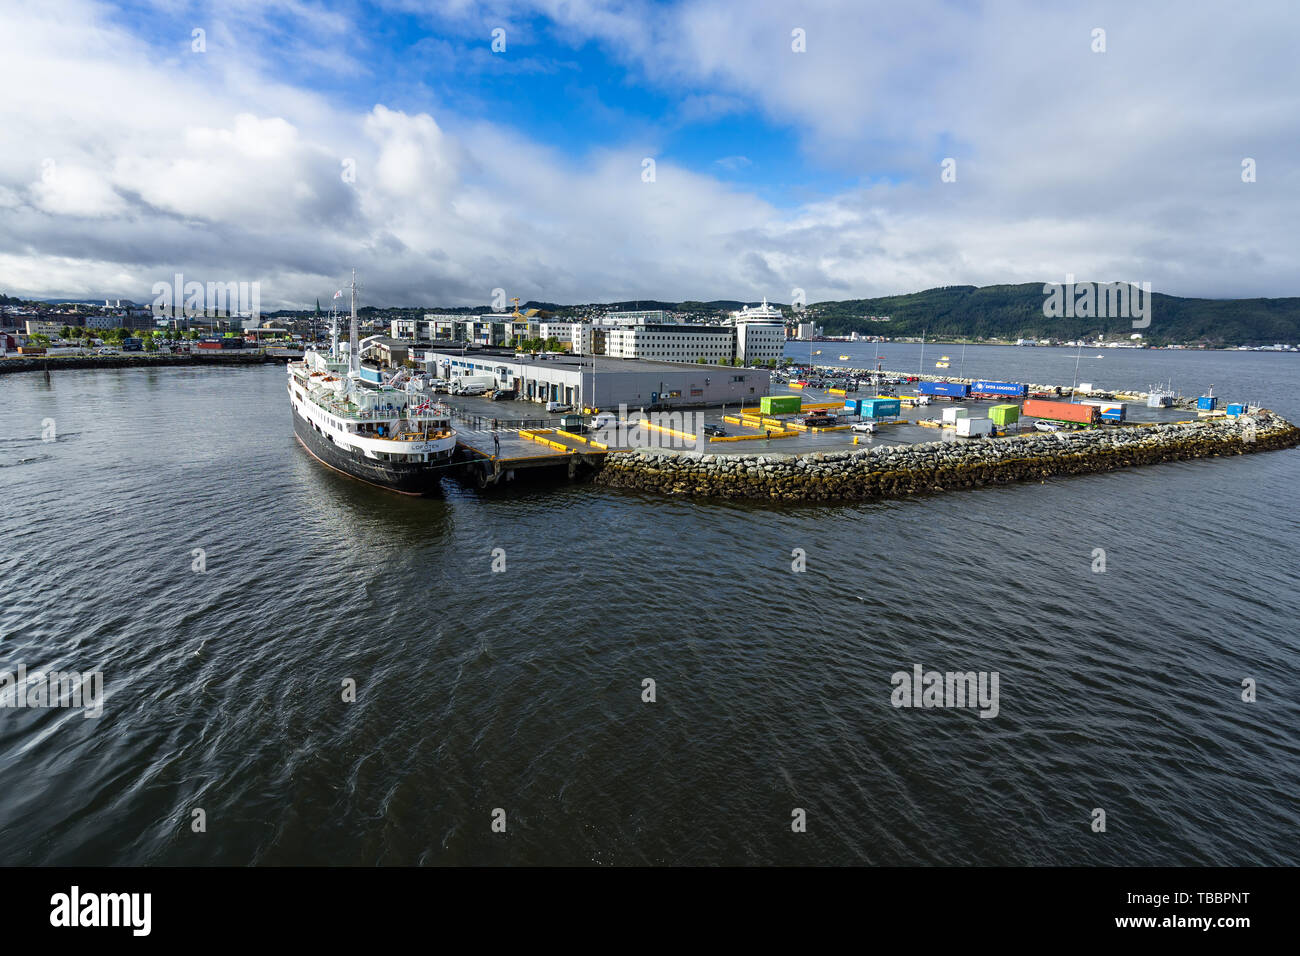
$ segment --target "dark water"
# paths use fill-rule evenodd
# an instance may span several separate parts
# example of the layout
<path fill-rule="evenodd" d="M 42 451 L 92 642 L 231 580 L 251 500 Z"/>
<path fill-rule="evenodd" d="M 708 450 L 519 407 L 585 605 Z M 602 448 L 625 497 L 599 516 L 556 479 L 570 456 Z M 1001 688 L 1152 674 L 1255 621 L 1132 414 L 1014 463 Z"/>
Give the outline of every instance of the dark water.
<path fill-rule="evenodd" d="M 0 668 L 103 670 L 107 699 L 99 720 L 66 710 L 0 710 L 0 863 L 448 863 L 1295 864 L 1300 862 L 1300 600 L 1296 592 L 1295 451 L 869 505 L 786 507 L 671 500 L 577 486 L 482 496 L 449 483 L 445 500 L 409 500 L 325 471 L 294 442 L 280 367 L 246 370 L 91 371 L 2 377 Z M 1089 375 L 1117 387 L 1168 378 L 1191 394 L 1213 381 L 1227 398 L 1255 397 L 1300 418 L 1298 356 L 1130 354 L 1131 375 Z M 894 709 L 889 675 L 918 663 L 927 669 L 999 672 L 1000 713 L 989 720 L 968 709 Z M 1072 376 L 1074 353 L 989 348 L 976 374 L 1056 380 Z M 1258 702 L 1241 702 L 1242 678 L 1258 681 Z M 794 807 L 807 810 L 807 833 L 790 832 Z M 789 571 L 794 548 L 807 552 L 808 573 Z M 493 808 L 506 810 L 507 833 L 490 832 Z M 207 833 L 190 832 L 192 809 L 206 811 Z M 641 702 L 643 678 L 657 682 L 657 703 Z M 1107 832 L 1090 830 L 1093 808 L 1107 811 Z M 1093 549 L 1106 550 L 1107 573 L 1092 573 Z M 59 440 L 41 442 L 42 420 L 54 419 Z M 343 679 L 357 681 L 357 702 L 341 701 Z M 506 571 L 492 572 L 492 549 L 505 549 Z M 205 550 L 206 572 L 192 571 L 193 549 Z"/>

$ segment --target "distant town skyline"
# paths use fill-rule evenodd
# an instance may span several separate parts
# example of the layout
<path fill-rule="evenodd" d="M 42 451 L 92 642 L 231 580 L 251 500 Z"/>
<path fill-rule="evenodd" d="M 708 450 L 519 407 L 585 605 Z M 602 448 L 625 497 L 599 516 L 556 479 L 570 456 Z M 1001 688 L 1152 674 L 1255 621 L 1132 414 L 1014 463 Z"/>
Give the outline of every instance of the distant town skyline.
<path fill-rule="evenodd" d="M 1300 9 L 1276 2 L 1229 9 L 1207 2 L 1093 5 L 1086 13 L 1014 2 L 984 8 L 928 1 L 904 6 L 830 2 L 807 8 L 732 0 L 597 3 L 581 0 L 427 5 L 401 0 L 336 4 L 53 1 L 5 11 L 7 47 L 0 74 L 13 96 L 0 131 L 0 293 L 31 298 L 153 300 L 146 292 L 178 271 L 205 281 L 260 283 L 262 309 L 313 308 L 358 269 L 367 306 L 455 307 L 488 304 L 497 288 L 523 300 L 575 303 L 712 298 L 718 288 L 740 301 L 821 301 L 903 294 L 941 286 L 1060 281 L 1067 274 L 1098 281 L 1150 282 L 1157 292 L 1192 298 L 1295 297 L 1300 187 L 1300 71 L 1291 48 Z"/>

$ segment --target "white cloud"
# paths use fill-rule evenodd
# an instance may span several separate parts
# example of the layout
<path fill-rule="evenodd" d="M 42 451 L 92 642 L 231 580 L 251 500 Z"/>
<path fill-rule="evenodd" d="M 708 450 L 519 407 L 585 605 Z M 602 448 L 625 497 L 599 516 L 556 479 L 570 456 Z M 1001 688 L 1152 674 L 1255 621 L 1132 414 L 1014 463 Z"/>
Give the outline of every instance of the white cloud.
<path fill-rule="evenodd" d="M 273 7 L 227 0 L 210 9 L 208 54 L 190 55 L 186 36 L 158 51 L 90 0 L 65 1 L 10 11 L 0 84 L 23 92 L 0 129 L 0 290 L 30 295 L 111 294 L 142 300 L 152 283 L 180 271 L 201 280 L 260 280 L 265 307 L 308 304 L 329 294 L 355 265 L 374 304 L 483 304 L 498 285 L 526 299 L 585 301 L 631 298 L 784 298 L 798 285 L 814 300 L 894 293 L 945 284 L 1045 281 L 1067 274 L 1142 281 L 1181 294 L 1292 294 L 1296 253 L 1298 69 L 1276 22 L 1295 22 L 1288 8 L 1264 6 L 1224 16 L 1213 8 L 1102 6 L 1087 16 L 1016 3 L 974 12 L 965 5 L 880 6 L 863 13 L 853 4 L 819 4 L 793 16 L 783 4 L 699 0 L 668 9 L 568 1 L 540 4 L 574 46 L 599 42 L 697 118 L 757 109 L 796 133 L 809 170 L 856 174 L 866 186 L 783 209 L 726 181 L 750 160 L 738 153 L 696 172 L 660 158 L 654 183 L 642 182 L 642 158 L 659 153 L 640 128 L 627 141 L 579 151 L 538 143 L 494 123 L 389 101 L 359 109 L 281 78 L 275 52 L 257 45 L 270 15 L 310 20 L 299 41 L 363 81 L 368 68 L 345 52 L 359 24 L 294 0 Z M 1108 27 L 1108 53 L 1092 55 L 1086 46 L 1094 18 Z M 1260 182 L 1240 183 L 1240 159 L 1249 154 L 1260 161 Z M 531 4 L 519 4 L 501 19 L 524 34 Z M 957 183 L 939 182 L 939 160 L 957 158 Z M 791 27 L 807 29 L 808 53 L 789 51 Z M 483 23 L 457 7 L 457 29 L 473 34 Z M 341 176 L 345 159 L 355 161 L 355 183 Z"/>

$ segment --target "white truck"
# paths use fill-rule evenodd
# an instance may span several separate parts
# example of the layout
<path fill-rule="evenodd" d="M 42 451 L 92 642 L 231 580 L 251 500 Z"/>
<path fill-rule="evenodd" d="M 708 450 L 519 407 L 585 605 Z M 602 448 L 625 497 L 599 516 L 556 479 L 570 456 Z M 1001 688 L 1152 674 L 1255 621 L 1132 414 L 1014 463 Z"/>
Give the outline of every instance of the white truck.
<path fill-rule="evenodd" d="M 483 395 L 490 389 L 494 388 L 496 384 L 494 377 L 489 375 L 480 375 L 476 376 L 462 376 L 452 380 L 449 390 L 450 394 L 457 395 Z"/>

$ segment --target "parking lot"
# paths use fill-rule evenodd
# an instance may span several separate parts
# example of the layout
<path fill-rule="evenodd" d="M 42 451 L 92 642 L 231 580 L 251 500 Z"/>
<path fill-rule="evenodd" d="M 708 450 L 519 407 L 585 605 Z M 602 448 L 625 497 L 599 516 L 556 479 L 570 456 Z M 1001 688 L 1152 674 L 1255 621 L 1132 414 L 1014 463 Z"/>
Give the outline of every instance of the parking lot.
<path fill-rule="evenodd" d="M 897 421 L 880 424 L 874 434 L 855 433 L 848 426 L 859 419 L 837 415 L 839 429 L 799 431 L 791 437 L 763 437 L 766 432 L 777 432 L 773 427 L 753 428 L 723 419 L 740 417 L 742 412 L 758 412 L 756 404 L 682 410 L 666 420 L 662 412 L 650 418 L 668 430 L 629 428 L 605 429 L 590 436 L 614 449 L 637 447 L 680 449 L 711 454 L 802 454 L 891 445 L 906 445 L 937 441 L 966 441 L 949 428 L 930 427 L 919 423 L 940 418 L 944 408 L 954 405 L 968 409 L 972 417 L 987 417 L 990 406 L 1009 403 L 1006 399 L 967 399 L 954 402 L 940 398 L 927 405 L 903 410 Z M 547 413 L 541 404 L 516 400 L 495 401 L 483 396 L 443 396 L 438 398 L 458 412 L 457 429 L 469 432 L 491 432 L 494 422 L 501 433 L 512 435 L 522 429 L 561 428 L 563 413 Z M 1127 409 L 1129 422 L 1174 422 L 1196 417 L 1186 409 L 1152 409 L 1130 402 Z M 805 404 L 843 403 L 843 397 L 813 388 L 792 390 L 783 385 L 774 385 L 772 395 L 799 395 Z M 728 439 L 747 435 L 746 440 L 710 441 L 704 431 L 704 425 L 718 426 Z M 634 427 L 646 414 L 640 409 L 628 409 L 627 423 Z M 1011 433 L 1032 429 L 1032 418 L 1010 428 Z M 870 397 L 876 392 L 866 387 L 850 397 Z M 803 416 L 777 416 L 796 422 Z M 907 393 L 907 385 L 896 390 Z"/>

